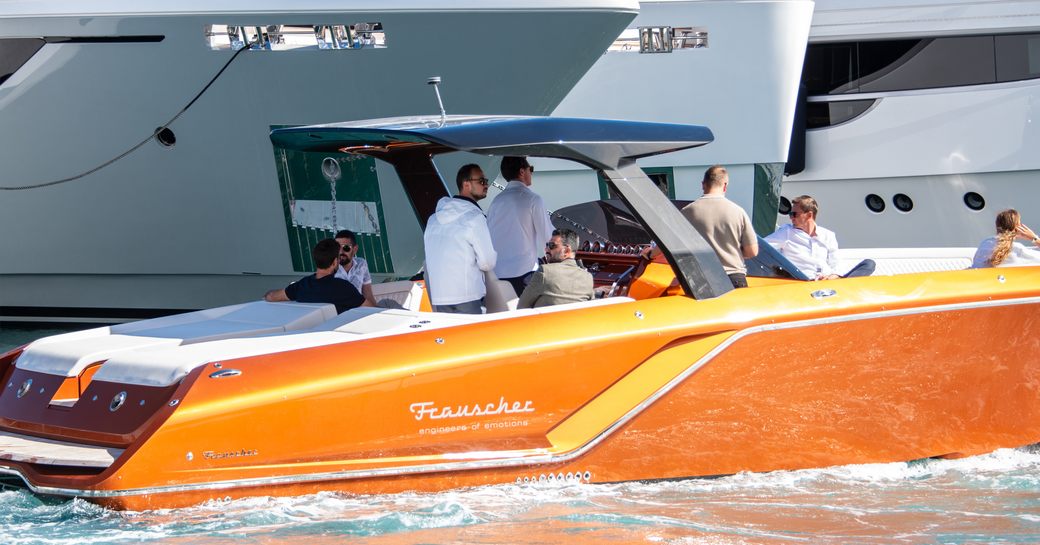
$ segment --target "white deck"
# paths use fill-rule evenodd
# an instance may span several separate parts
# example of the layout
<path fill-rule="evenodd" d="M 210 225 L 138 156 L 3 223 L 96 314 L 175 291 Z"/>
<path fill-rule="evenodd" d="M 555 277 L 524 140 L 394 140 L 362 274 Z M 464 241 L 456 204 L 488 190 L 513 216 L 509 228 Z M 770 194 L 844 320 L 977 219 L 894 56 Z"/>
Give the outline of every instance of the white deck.
<path fill-rule="evenodd" d="M 356 308 L 345 312 L 311 330 L 294 333 L 235 339 L 168 347 L 144 352 L 132 351 L 118 354 L 105 362 L 94 376 L 92 380 L 151 386 L 168 386 L 180 380 L 194 369 L 210 362 L 216 362 L 360 340 L 504 319 L 606 305 L 619 304 L 634 301 L 626 296 L 540 308 L 479 315 L 471 315 L 421 312 L 404 309 L 389 309 L 374 307 Z"/>
<path fill-rule="evenodd" d="M 879 248 L 845 249 L 839 250 L 839 271 L 845 272 L 864 259 L 873 259 L 877 266 L 874 275 L 879 276 L 958 270 L 970 268 L 976 248 L 953 247 L 951 248 Z"/>
<path fill-rule="evenodd" d="M 251 337 L 311 329 L 335 317 L 333 305 L 308 303 L 270 303 L 258 301 L 243 304 L 217 308 L 49 337 L 31 343 L 16 361 L 16 368 L 69 377 L 78 376 L 90 365 L 110 359 L 124 353 L 136 354 L 166 347 L 203 343 L 225 339 Z"/>
<path fill-rule="evenodd" d="M 36 463 L 52 465 L 105 468 L 110 466 L 118 456 L 122 454 L 123 449 L 82 445 L 22 435 L 8 432 L 0 431 L 0 459 L 29 463 Z"/>

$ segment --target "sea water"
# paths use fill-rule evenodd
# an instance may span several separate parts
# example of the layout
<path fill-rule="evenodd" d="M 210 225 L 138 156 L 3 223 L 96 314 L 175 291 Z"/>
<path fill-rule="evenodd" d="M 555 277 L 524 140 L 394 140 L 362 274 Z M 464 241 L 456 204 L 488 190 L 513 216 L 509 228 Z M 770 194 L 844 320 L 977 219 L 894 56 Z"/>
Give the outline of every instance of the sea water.
<path fill-rule="evenodd" d="M 302 544 L 362 543 L 385 544 L 510 543 L 533 544 L 561 543 L 764 544 L 855 544 L 1040 543 L 1040 448 L 1007 449 L 960 460 L 924 460 L 905 463 L 874 464 L 649 483 L 500 485 L 433 493 L 363 496 L 329 493 L 283 498 L 267 497 L 213 502 L 182 509 L 124 512 L 105 509 L 81 500 L 45 500 L 22 490 L 0 490 L 0 544 L 127 544 L 131 543 L 208 544 Z M 31 339 L 34 332 L 0 329 L 0 351 Z"/>

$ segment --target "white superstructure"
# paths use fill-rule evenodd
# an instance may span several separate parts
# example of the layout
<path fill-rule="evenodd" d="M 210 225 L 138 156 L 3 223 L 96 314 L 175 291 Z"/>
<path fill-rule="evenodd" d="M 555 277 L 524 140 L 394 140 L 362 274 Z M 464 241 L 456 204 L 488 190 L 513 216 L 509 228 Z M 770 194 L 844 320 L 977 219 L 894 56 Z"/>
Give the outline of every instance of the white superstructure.
<path fill-rule="evenodd" d="M 0 188 L 41 186 L 19 191 L 0 189 L 0 320 L 81 316 L 135 317 L 163 310 L 204 308 L 252 299 L 299 276 L 300 248 L 310 247 L 305 235 L 349 226 L 387 248 L 386 239 L 414 235 L 419 227 L 384 220 L 406 203 L 399 192 L 349 197 L 351 168 L 376 171 L 367 165 L 328 165 L 333 197 L 308 195 L 279 184 L 278 163 L 267 136 L 272 127 L 437 112 L 437 103 L 425 78 L 439 75 L 447 109 L 457 113 L 546 114 L 552 110 L 638 11 L 636 0 L 467 0 L 444 2 L 421 0 L 184 1 L 177 2 L 141 1 L 4 1 L 0 7 Z M 370 264 L 388 269 L 386 276 L 413 274 L 369 257 Z M 319 175 L 314 187 L 330 187 Z"/>
<path fill-rule="evenodd" d="M 556 116 L 593 117 L 709 125 L 716 136 L 711 145 L 646 159 L 638 162 L 671 198 L 692 199 L 701 195 L 701 180 L 706 167 L 719 163 L 728 166 L 731 182 L 728 196 L 746 208 L 756 225 L 774 223 L 783 165 L 786 160 L 801 71 L 813 10 L 812 0 L 654 0 L 641 2 L 640 14 L 552 114 Z M 594 176 L 565 163 L 538 160 L 533 188 L 544 196 L 551 209 L 607 195 Z M 577 184 L 539 183 L 548 176 L 574 176 Z"/>
<path fill-rule="evenodd" d="M 1036 119 L 1040 100 L 1040 0 L 963 1 L 949 0 L 817 0 L 805 70 L 808 95 L 805 170 L 784 180 L 783 195 L 788 199 L 807 193 L 821 201 L 820 223 L 836 231 L 842 247 L 914 246 L 919 247 L 973 247 L 994 232 L 994 218 L 1002 208 L 1018 208 L 1026 224 L 1040 225 L 1040 119 Z"/>

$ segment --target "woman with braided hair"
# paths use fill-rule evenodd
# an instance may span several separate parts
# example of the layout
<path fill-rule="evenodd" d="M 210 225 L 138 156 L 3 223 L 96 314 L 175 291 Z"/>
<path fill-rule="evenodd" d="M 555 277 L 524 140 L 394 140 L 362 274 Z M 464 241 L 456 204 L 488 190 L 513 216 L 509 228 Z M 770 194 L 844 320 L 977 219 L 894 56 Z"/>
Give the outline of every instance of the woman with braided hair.
<path fill-rule="evenodd" d="M 972 268 L 1021 266 L 1034 265 L 1040 265 L 1040 239 L 1034 231 L 1021 222 L 1020 213 L 1012 208 L 999 212 L 995 221 L 997 234 L 984 240 L 980 245 L 974 257 Z M 1033 242 L 1033 247 L 1028 247 L 1016 241 L 1017 238 Z"/>

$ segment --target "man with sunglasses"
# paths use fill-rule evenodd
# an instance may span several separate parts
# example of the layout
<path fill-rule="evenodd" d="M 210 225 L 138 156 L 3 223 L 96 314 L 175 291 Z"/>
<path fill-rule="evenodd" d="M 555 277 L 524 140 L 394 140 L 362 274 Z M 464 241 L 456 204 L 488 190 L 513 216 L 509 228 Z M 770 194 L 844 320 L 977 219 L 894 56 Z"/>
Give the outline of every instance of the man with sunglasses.
<path fill-rule="evenodd" d="M 538 261 L 544 254 L 545 243 L 549 241 L 553 228 L 547 214 L 543 199 L 531 190 L 534 168 L 525 157 L 506 156 L 502 159 L 500 167 L 502 177 L 509 182 L 506 187 L 493 201 L 488 211 L 488 223 L 493 243 L 499 257 L 495 270 L 496 276 L 511 283 L 517 295 L 521 294 L 538 266 Z"/>
<path fill-rule="evenodd" d="M 429 218 L 424 235 L 424 242 L 429 296 L 435 312 L 478 314 L 483 312 L 482 301 L 486 293 L 483 272 L 494 269 L 497 257 L 483 211 L 476 202 L 486 197 L 489 183 L 481 168 L 475 164 L 467 164 L 460 168 L 456 176 L 457 194 L 453 197 L 444 197 L 438 201 L 435 213 Z"/>
<path fill-rule="evenodd" d="M 812 196 L 802 195 L 793 200 L 790 214 L 791 224 L 785 224 L 764 239 L 774 247 L 809 278 L 821 280 L 871 275 L 875 269 L 875 262 L 869 259 L 863 260 L 844 275 L 837 274 L 837 260 L 838 244 L 834 232 L 817 224 L 818 204 Z"/>
<path fill-rule="evenodd" d="M 364 296 L 365 300 L 369 306 L 376 306 L 372 286 L 372 280 L 366 260 L 356 255 L 358 250 L 355 232 L 348 230 L 342 230 L 337 232 L 334 238 L 341 246 L 339 257 L 339 267 L 335 276 L 348 281 Z"/>
<path fill-rule="evenodd" d="M 594 287 L 592 275 L 576 263 L 574 250 L 579 244 L 578 235 L 572 230 L 564 229 L 553 231 L 551 240 L 546 245 L 547 255 L 547 263 L 531 276 L 530 282 L 519 297 L 517 308 L 534 308 L 590 300 L 594 298 Z"/>

